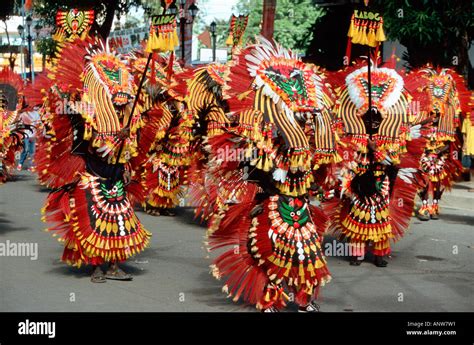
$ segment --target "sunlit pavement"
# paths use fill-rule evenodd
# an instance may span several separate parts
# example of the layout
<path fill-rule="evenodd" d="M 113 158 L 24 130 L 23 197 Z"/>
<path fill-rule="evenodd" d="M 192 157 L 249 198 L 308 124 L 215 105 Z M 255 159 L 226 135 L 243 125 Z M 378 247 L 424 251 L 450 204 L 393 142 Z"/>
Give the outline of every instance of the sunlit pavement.
<path fill-rule="evenodd" d="M 45 224 L 41 222 L 40 210 L 48 192 L 38 185 L 30 172 L 21 172 L 16 180 L 0 186 L 0 243 L 33 243 L 38 245 L 38 260 L 32 260 L 28 257 L 0 257 L 0 311 L 243 311 L 254 311 L 249 307 L 235 304 L 221 292 L 222 283 L 215 280 L 209 273 L 210 260 L 203 245 L 205 229 L 194 221 L 191 209 L 179 209 L 177 217 L 154 217 L 139 211 L 139 216 L 143 223 L 153 234 L 150 248 L 127 263 L 123 268 L 134 275 L 134 280 L 130 282 L 108 281 L 104 284 L 92 284 L 89 279 L 90 267 L 78 269 L 68 267 L 59 260 L 62 253 L 62 245 L 44 231 Z M 388 268 L 376 268 L 369 259 L 358 267 L 350 266 L 344 258 L 338 257 L 327 258 L 334 280 L 321 289 L 319 302 L 322 311 L 474 311 L 474 214 L 462 205 L 447 205 L 454 208 L 442 208 L 441 220 L 424 222 L 413 219 L 410 229 L 404 238 L 394 245 Z M 288 309 L 295 310 L 291 304 Z"/>

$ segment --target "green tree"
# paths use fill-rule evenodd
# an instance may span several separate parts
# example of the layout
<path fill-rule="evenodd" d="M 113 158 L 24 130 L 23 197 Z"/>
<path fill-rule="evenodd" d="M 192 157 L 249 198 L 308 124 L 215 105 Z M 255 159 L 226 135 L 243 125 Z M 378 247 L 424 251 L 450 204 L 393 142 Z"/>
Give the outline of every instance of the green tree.
<path fill-rule="evenodd" d="M 284 46 L 299 52 L 305 52 L 309 45 L 313 37 L 312 28 L 318 20 L 324 16 L 325 12 L 323 8 L 315 6 L 315 0 L 277 0 L 275 23 L 275 31 L 274 36 L 275 40 Z M 260 34 L 263 11 L 263 0 L 239 0 L 234 10 L 235 14 L 249 14 L 249 22 L 245 38 L 253 42 L 255 35 Z"/>
<path fill-rule="evenodd" d="M 42 55 L 42 59 L 43 69 L 44 70 L 46 62 L 46 61 L 51 59 L 55 56 L 56 52 L 57 42 L 50 37 L 44 37 L 40 39 L 37 39 L 35 42 L 36 50 Z"/>
<path fill-rule="evenodd" d="M 452 0 L 448 1 L 442 0 L 377 0 L 383 11 L 384 23 L 388 36 L 391 40 L 398 39 L 408 50 L 405 58 L 409 67 L 417 67 L 429 62 L 439 65 L 455 67 L 460 72 L 466 75 L 470 67 L 468 51 L 474 36 L 473 16 L 474 2 L 462 0 Z"/>

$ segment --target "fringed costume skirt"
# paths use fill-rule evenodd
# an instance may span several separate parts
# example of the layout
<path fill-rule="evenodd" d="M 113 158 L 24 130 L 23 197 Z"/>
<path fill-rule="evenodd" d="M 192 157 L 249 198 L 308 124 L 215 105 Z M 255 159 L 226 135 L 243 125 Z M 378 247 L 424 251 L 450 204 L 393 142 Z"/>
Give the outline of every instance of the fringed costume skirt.
<path fill-rule="evenodd" d="M 304 306 L 317 296 L 319 288 L 331 279 L 321 245 L 321 236 L 327 221 L 322 211 L 309 205 L 305 199 L 274 195 L 262 203 L 259 212 L 251 212 L 255 206 L 255 202 L 230 206 L 219 227 L 210 237 L 211 250 L 227 246 L 233 247 L 217 258 L 212 266 L 214 275 L 218 278 L 227 277 L 224 290 L 237 301 L 241 296 L 245 302 L 254 304 L 261 309 L 272 307 L 282 308 L 291 297 L 285 293 L 285 286 L 294 297 L 294 302 Z"/>
<path fill-rule="evenodd" d="M 66 246 L 61 260 L 78 267 L 84 264 L 100 265 L 105 262 L 121 262 L 140 252 L 148 245 L 151 235 L 141 224 L 134 212 L 133 207 L 130 202 L 123 181 L 119 180 L 115 182 L 111 179 L 105 179 L 83 172 L 78 183 L 66 187 L 49 195 L 43 211 L 45 221 L 52 225 L 47 229 L 60 236 L 59 240 Z"/>

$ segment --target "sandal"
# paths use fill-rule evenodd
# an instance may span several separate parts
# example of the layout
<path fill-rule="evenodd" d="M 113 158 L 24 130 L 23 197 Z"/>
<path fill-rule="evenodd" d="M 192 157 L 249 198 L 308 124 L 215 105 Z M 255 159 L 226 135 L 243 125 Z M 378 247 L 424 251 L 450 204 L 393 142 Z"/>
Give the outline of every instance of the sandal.
<path fill-rule="evenodd" d="M 168 216 L 172 217 L 176 216 L 176 212 L 175 214 L 171 209 L 168 209 L 164 208 L 163 210 L 162 208 L 160 214 L 164 216 Z"/>
<path fill-rule="evenodd" d="M 268 308 L 262 309 L 261 312 L 266 313 L 278 313 L 279 311 L 278 309 L 273 306 L 271 306 Z"/>
<path fill-rule="evenodd" d="M 91 276 L 91 282 L 94 283 L 105 283 L 106 281 L 106 279 L 104 273 L 98 265 L 94 270 Z"/>
<path fill-rule="evenodd" d="M 106 279 L 115 280 L 125 281 L 129 281 L 133 280 L 133 277 L 129 274 L 126 273 L 117 266 L 119 265 L 111 265 L 108 271 L 106 272 L 105 277 Z"/>
<path fill-rule="evenodd" d="M 383 259 L 383 256 L 379 256 L 375 255 L 374 258 L 374 262 L 375 266 L 380 267 L 386 267 L 388 264 L 388 262 Z"/>
<path fill-rule="evenodd" d="M 158 208 L 146 207 L 145 212 L 146 210 L 146 213 L 152 216 L 160 216 L 160 212 Z"/>
<path fill-rule="evenodd" d="M 314 301 L 305 306 L 299 306 L 298 308 L 298 312 L 305 313 L 311 313 L 320 312 L 320 306 L 316 303 Z"/>
<path fill-rule="evenodd" d="M 354 256 L 350 258 L 349 262 L 351 266 L 360 266 L 363 260 L 361 260 L 356 256 Z"/>

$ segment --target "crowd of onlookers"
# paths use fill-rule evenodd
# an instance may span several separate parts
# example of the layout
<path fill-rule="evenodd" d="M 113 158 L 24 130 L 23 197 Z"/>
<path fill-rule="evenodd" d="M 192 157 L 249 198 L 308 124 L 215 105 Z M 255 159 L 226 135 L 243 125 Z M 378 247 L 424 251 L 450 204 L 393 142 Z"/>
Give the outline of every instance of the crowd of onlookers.
<path fill-rule="evenodd" d="M 34 158 L 36 139 L 36 134 L 38 126 L 40 123 L 39 108 L 34 106 L 33 110 L 27 111 L 21 113 L 19 118 L 20 122 L 31 126 L 30 129 L 26 130 L 23 145 L 23 149 L 18 160 L 17 170 L 21 171 L 25 168 L 31 171 L 33 171 L 35 167 L 34 164 Z"/>
<path fill-rule="evenodd" d="M 471 175 L 474 163 L 474 127 L 471 122 L 467 117 L 463 122 L 462 129 L 463 140 L 462 155 L 462 163 L 464 170 L 464 180 L 471 181 Z M 468 192 L 474 192 L 474 188 L 470 188 Z"/>

